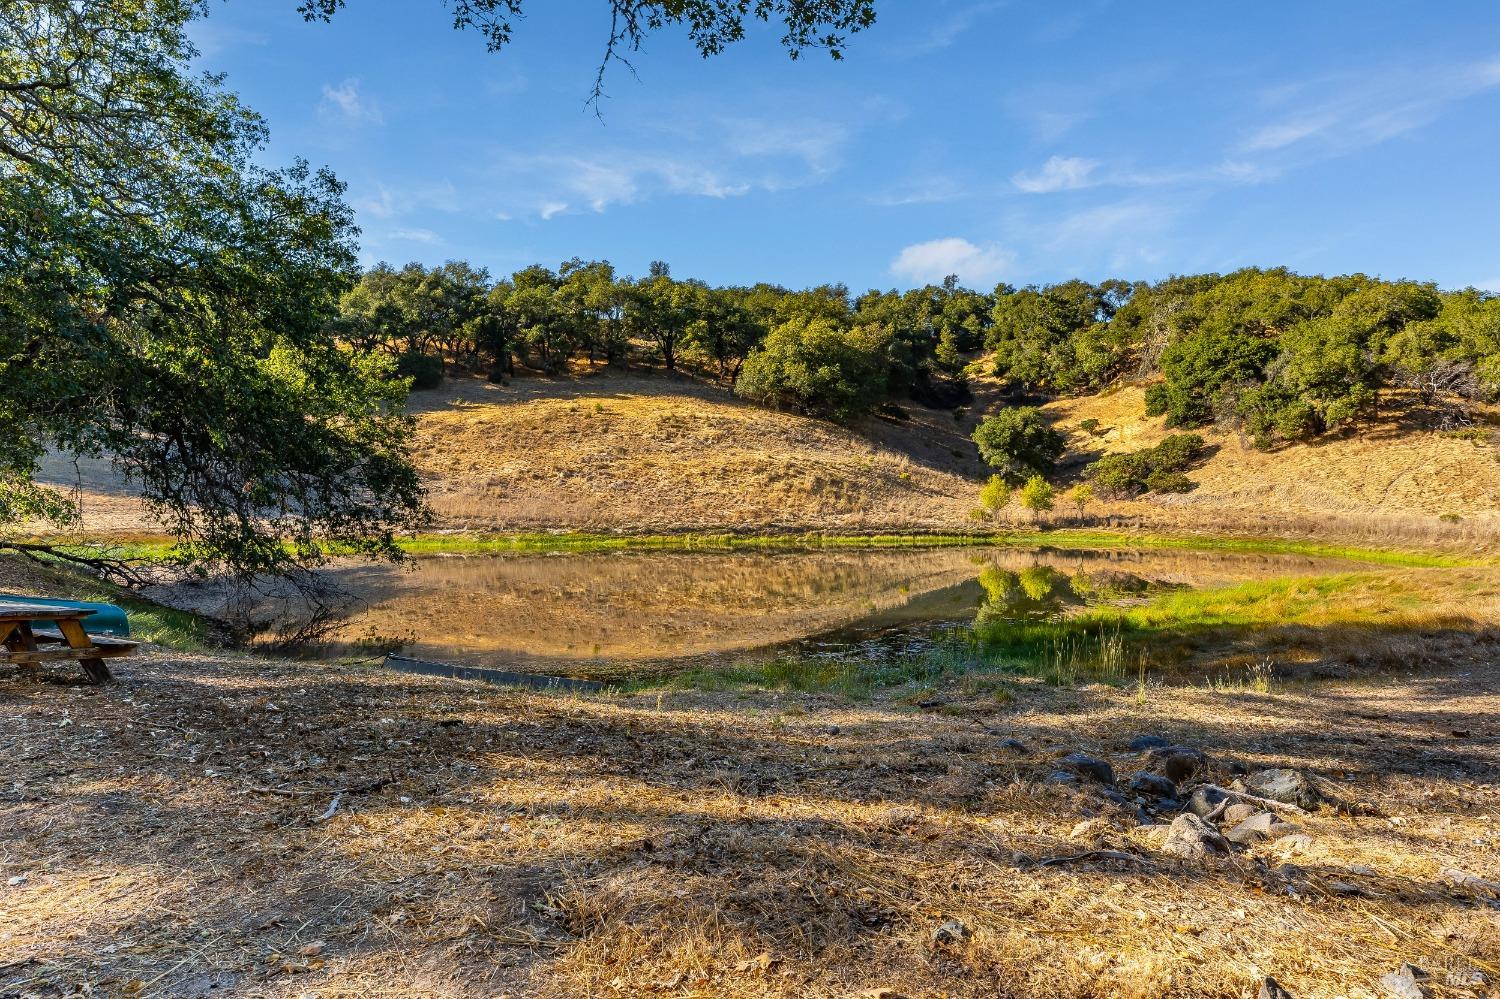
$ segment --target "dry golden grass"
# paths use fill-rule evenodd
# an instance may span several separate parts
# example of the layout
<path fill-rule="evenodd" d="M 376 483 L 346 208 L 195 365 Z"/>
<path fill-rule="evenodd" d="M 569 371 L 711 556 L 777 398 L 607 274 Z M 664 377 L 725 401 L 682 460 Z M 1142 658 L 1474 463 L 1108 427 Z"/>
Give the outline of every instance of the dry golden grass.
<path fill-rule="evenodd" d="M 1435 973 L 1473 967 L 1499 978 L 1500 667 L 1490 655 L 1452 663 L 1441 673 L 1226 692 L 1197 687 L 1062 690 L 1009 682 L 1009 702 L 981 683 L 942 689 L 931 712 L 888 698 L 861 705 L 817 695 L 672 693 L 592 698 L 529 696 L 351 669 L 155 650 L 121 665 L 119 683 L 97 691 L 6 679 L 0 683 L 0 742 L 7 754 L 0 815 L 0 994 L 30 996 L 219 994 L 257 996 L 850 996 L 869 989 L 916 997 L 1248 996 L 1269 973 L 1300 997 L 1376 995 L 1378 976 L 1409 960 Z M 1071 747 L 1111 756 L 1122 775 L 1133 765 L 1124 743 L 1144 731 L 1207 749 L 1222 784 L 1227 761 L 1310 768 L 1354 808 L 1299 819 L 1311 843 L 1268 845 L 1200 866 L 1158 853 L 1160 834 L 1090 793 L 1046 783 L 1051 758 Z M 968 939 L 934 946 L 935 927 L 959 919 Z M 1054 863 L 1102 847 L 1128 857 Z M 1016 736 L 1038 751 L 1020 758 L 999 745 Z"/>
<path fill-rule="evenodd" d="M 421 401 L 417 447 L 442 527 L 475 530 L 548 528 L 677 530 L 815 527 L 842 531 L 940 527 L 966 522 L 977 460 L 950 415 L 944 428 L 937 413 L 898 428 L 872 421 L 867 433 L 740 403 L 723 391 L 685 381 L 619 376 L 554 382 L 518 380 L 502 389 L 474 380 L 455 383 Z"/>
<path fill-rule="evenodd" d="M 1198 485 L 1191 493 L 1099 505 L 1096 512 L 1160 527 L 1298 534 L 1493 547 L 1500 534 L 1500 450 L 1493 444 L 1414 427 L 1410 416 L 1388 401 L 1386 415 L 1349 436 L 1336 436 L 1314 444 L 1261 452 L 1232 432 L 1200 431 L 1217 451 L 1189 476 Z M 1144 389 L 1138 385 L 1122 385 L 1101 394 L 1057 401 L 1046 406 L 1060 428 L 1070 432 L 1071 459 L 1077 464 L 1087 455 L 1123 453 L 1150 447 L 1172 432 L 1161 419 L 1144 417 Z M 1088 434 L 1077 427 L 1087 418 L 1100 421 L 1100 433 Z"/>
<path fill-rule="evenodd" d="M 996 383 L 976 379 L 977 402 L 960 415 L 908 406 L 908 421 L 870 418 L 854 429 L 743 404 L 718 387 L 662 376 L 601 374 L 595 377 L 517 379 L 505 388 L 467 377 L 412 397 L 418 421 L 417 458 L 429 486 L 438 529 L 464 531 L 591 530 L 647 531 L 949 531 L 1033 523 L 1030 515 L 1015 508 L 987 526 L 970 518 L 986 473 L 967 434 L 987 409 L 1000 404 Z M 1192 493 L 1089 505 L 1086 522 L 1158 530 L 1346 539 L 1393 545 L 1494 550 L 1500 537 L 1500 448 L 1420 428 L 1394 410 L 1356 435 L 1261 453 L 1230 434 L 1206 433 L 1218 452 L 1190 476 L 1198 485 Z M 1054 402 L 1045 408 L 1071 435 L 1065 477 L 1096 455 L 1149 447 L 1168 432 L 1160 419 L 1145 418 L 1141 387 L 1123 384 L 1096 395 Z M 77 491 L 85 509 L 85 532 L 129 535 L 155 529 L 141 505 L 104 461 L 49 461 L 43 478 Z M 1076 430 L 1089 417 L 1109 429 L 1099 437 Z M 1052 520 L 1069 522 L 1072 507 L 1062 502 Z"/>

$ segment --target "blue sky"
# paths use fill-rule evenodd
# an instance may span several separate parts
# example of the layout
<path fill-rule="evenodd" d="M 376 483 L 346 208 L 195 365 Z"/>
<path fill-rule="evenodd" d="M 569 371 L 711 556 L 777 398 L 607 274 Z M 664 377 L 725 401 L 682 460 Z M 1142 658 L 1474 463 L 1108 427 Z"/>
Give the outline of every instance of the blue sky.
<path fill-rule="evenodd" d="M 204 68 L 228 72 L 228 84 L 272 126 L 271 162 L 305 156 L 348 181 L 366 262 L 465 258 L 497 273 L 578 256 L 611 260 L 622 273 L 642 274 L 654 258 L 713 283 L 845 281 L 854 289 L 914 286 L 956 271 L 972 287 L 1113 276 L 1152 279 L 1175 273 L 1282 264 L 1307 273 L 1363 272 L 1500 289 L 1500 5 L 1488 0 L 1231 4 L 1015 0 L 881 0 L 878 26 L 853 38 L 841 64 L 816 52 L 793 64 L 767 28 L 708 62 L 673 30 L 652 38 L 634 60 L 639 77 L 613 67 L 601 122 L 584 103 L 608 28 L 604 0 L 532 0 L 511 49 L 489 55 L 477 34 L 454 32 L 438 0 L 356 0 L 329 25 L 304 24 L 293 0 L 227 0 L 193 30 Z"/>

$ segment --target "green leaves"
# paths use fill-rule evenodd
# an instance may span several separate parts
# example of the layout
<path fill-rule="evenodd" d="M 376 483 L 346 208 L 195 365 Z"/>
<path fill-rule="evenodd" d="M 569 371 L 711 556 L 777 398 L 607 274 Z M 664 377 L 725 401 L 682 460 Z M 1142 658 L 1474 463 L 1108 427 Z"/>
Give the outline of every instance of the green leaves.
<path fill-rule="evenodd" d="M 1196 464 L 1206 451 L 1205 441 L 1198 434 L 1175 434 L 1166 437 L 1154 447 L 1124 454 L 1106 456 L 1088 465 L 1084 473 L 1100 495 L 1111 498 L 1128 498 L 1147 492 L 1188 492 L 1195 486 L 1182 472 Z M 1094 494 L 1091 489 L 1079 506 Z"/>
<path fill-rule="evenodd" d="M 737 395 L 771 406 L 791 406 L 803 411 L 833 419 L 846 420 L 870 411 L 884 398 L 887 389 L 884 358 L 890 343 L 890 332 L 877 326 L 865 326 L 846 329 L 827 319 L 791 320 L 774 328 L 759 349 L 748 357 L 736 386 Z"/>
<path fill-rule="evenodd" d="M 1040 410 L 1034 407 L 1015 407 L 1003 409 L 982 421 L 971 435 L 982 457 L 1007 480 L 1015 481 L 1030 473 L 1046 473 L 1053 469 L 1065 446 L 1065 437 L 1049 425 Z"/>
<path fill-rule="evenodd" d="M 408 424 L 399 411 L 403 385 L 335 336 L 336 304 L 355 272 L 353 220 L 338 179 L 301 161 L 278 171 L 252 164 L 266 133 L 261 122 L 212 78 L 193 75 L 184 26 L 204 5 L 170 0 L 103 0 L 83 6 L 59 0 L 3 0 L 0 49 L 21 87 L 0 88 L 0 359 L 8 387 L 2 418 L 27 446 L 0 450 L 0 469 L 13 495 L 23 496 L 42 448 L 110 456 L 142 489 L 148 503 L 193 559 L 242 573 L 273 572 L 319 556 L 324 541 L 394 555 L 393 529 L 420 521 L 422 492 L 407 453 Z M 23 509 L 11 503 L 0 515 L 13 520 Z"/>

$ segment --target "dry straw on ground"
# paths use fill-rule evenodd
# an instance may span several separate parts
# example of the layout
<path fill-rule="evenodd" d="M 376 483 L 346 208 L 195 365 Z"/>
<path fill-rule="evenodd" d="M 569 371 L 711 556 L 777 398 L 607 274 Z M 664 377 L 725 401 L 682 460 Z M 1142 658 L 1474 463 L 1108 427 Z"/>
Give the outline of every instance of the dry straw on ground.
<path fill-rule="evenodd" d="M 1297 996 L 1375 996 L 1378 976 L 1409 960 L 1434 973 L 1476 969 L 1500 981 L 1500 727 L 1500 665 L 1479 652 L 1439 673 L 1223 692 L 1201 686 L 1064 691 L 1013 682 L 1008 702 L 984 684 L 941 690 L 925 710 L 891 698 L 859 704 L 813 695 L 671 693 L 579 698 L 525 695 L 350 669 L 152 650 L 101 691 L 3 679 L 0 718 L 0 995 L 497 996 L 846 996 L 880 988 L 905 996 L 1247 996 L 1271 973 Z M 1269 844 L 1200 866 L 1160 854 L 1160 835 L 1088 790 L 1047 783 L 1052 757 L 1075 747 L 1110 757 L 1123 775 L 1134 767 L 1124 743 L 1144 731 L 1207 750 L 1223 783 L 1228 764 L 1308 767 L 1352 807 L 1303 819 L 1305 845 Z M 955 919 L 966 932 L 935 942 L 934 930 Z M 1009 736 L 1036 750 L 1022 757 L 1000 745 Z"/>

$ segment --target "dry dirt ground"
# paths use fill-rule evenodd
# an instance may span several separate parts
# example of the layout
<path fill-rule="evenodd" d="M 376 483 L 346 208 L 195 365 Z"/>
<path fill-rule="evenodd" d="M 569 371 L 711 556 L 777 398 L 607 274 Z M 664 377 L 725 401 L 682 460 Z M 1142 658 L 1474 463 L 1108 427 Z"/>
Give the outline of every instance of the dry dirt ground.
<path fill-rule="evenodd" d="M 1483 996 L 1500 973 L 1500 663 L 1478 656 L 1441 673 L 1230 690 L 1195 687 L 1058 690 L 1026 682 L 956 686 L 913 698 L 854 703 L 824 695 L 676 692 L 580 697 L 522 694 L 374 671 L 154 649 L 119 665 L 117 682 L 98 690 L 5 676 L 0 684 L 0 996 L 374 996 L 1231 997 L 1252 996 L 1269 974 L 1297 997 L 1384 996 L 1377 979 L 1408 961 L 1428 971 L 1434 996 Z M 1145 826 L 1090 785 L 1049 783 L 1059 755 L 1077 748 L 1109 759 L 1123 779 L 1140 763 L 1126 743 L 1148 732 L 1211 754 L 1210 778 L 1227 784 L 1235 765 L 1308 768 L 1346 806 L 1293 817 L 1303 834 L 1194 863 L 1164 855 L 1160 826 Z"/>
<path fill-rule="evenodd" d="M 716 386 L 659 376 L 602 374 L 564 379 L 518 378 L 504 388 L 471 378 L 448 381 L 441 389 L 413 394 L 417 459 L 429 484 L 437 528 L 446 530 L 813 531 L 837 532 L 973 530 L 978 486 L 987 474 L 967 434 L 996 399 L 996 386 L 979 379 L 975 404 L 959 414 L 907 406 L 907 419 L 870 418 L 854 429 L 748 405 Z M 1192 476 L 1199 488 L 1188 494 L 1089 506 L 1088 522 L 1184 530 L 1334 536 L 1399 543 L 1431 542 L 1448 548 L 1493 547 L 1500 531 L 1500 447 L 1420 429 L 1393 416 L 1357 435 L 1265 454 L 1243 445 L 1235 435 L 1207 434 L 1218 452 Z M 1070 434 L 1071 475 L 1093 455 L 1148 446 L 1167 432 L 1159 419 L 1144 418 L 1141 387 L 1127 385 L 1102 394 L 1048 404 L 1047 409 Z M 52 461 L 44 469 L 46 479 L 77 492 L 84 505 L 86 531 L 131 533 L 156 530 L 137 500 L 105 461 Z M 1088 417 L 1101 421 L 1098 436 L 1077 428 Z M 1032 522 L 1019 510 L 998 524 Z M 1062 503 L 1056 517 L 1067 520 L 1072 507 Z"/>

